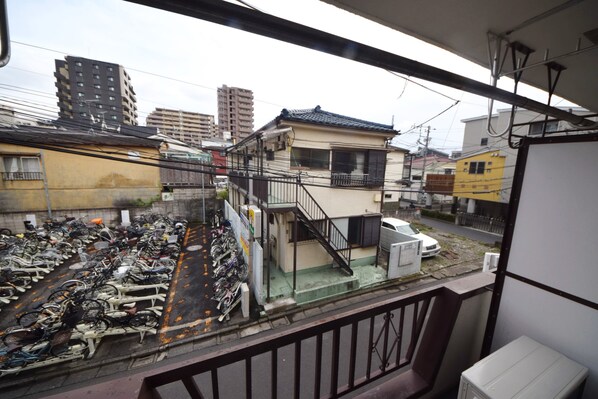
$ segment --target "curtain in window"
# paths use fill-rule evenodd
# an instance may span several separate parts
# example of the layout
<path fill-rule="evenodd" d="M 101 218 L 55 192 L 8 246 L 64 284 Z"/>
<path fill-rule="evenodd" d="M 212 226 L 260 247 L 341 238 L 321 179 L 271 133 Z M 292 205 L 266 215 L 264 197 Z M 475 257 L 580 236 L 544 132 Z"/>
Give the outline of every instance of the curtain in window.
<path fill-rule="evenodd" d="M 36 157 L 23 157 L 25 158 L 21 158 L 22 164 L 23 172 L 39 172 L 41 171 L 39 161 L 40 160 Z"/>

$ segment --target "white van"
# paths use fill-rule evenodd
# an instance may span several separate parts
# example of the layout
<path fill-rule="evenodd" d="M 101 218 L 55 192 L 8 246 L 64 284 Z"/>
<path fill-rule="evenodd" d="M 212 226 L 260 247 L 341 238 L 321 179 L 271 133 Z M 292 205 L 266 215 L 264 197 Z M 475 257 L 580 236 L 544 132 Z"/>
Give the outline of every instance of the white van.
<path fill-rule="evenodd" d="M 437 240 L 422 233 L 408 222 L 394 218 L 383 218 L 382 221 L 380 237 L 380 244 L 383 250 L 389 251 L 391 244 L 396 242 L 403 241 L 398 233 L 410 236 L 414 238 L 422 240 L 423 244 L 422 257 L 431 257 L 436 255 L 440 252 L 441 248 Z"/>

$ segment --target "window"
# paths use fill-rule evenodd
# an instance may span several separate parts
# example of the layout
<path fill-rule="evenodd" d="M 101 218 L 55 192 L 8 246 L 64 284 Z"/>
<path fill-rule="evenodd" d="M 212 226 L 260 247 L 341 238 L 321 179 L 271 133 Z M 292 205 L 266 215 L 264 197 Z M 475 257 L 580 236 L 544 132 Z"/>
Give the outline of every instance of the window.
<path fill-rule="evenodd" d="M 87 115 L 87 113 L 85 112 L 81 112 L 78 114 L 82 117 L 86 117 Z"/>
<path fill-rule="evenodd" d="M 450 175 L 455 174 L 455 169 L 446 168 L 445 170 L 444 168 L 444 174 L 446 175 Z"/>
<path fill-rule="evenodd" d="M 117 120 L 117 116 L 115 115 L 111 115 L 111 119 L 113 120 Z"/>
<path fill-rule="evenodd" d="M 392 199 L 392 194 L 384 194 L 384 198 L 387 199 Z"/>
<path fill-rule="evenodd" d="M 335 186 L 380 186 L 384 184 L 384 179 L 386 156 L 386 152 L 378 150 L 333 150 L 332 155 L 332 179 L 331 184 Z"/>
<path fill-rule="evenodd" d="M 96 108 L 101 109 L 103 108 L 103 105 L 101 104 L 96 104 Z"/>
<path fill-rule="evenodd" d="M 485 166 L 485 162 L 471 162 L 469 166 L 469 174 L 484 174 Z"/>
<path fill-rule="evenodd" d="M 35 156 L 12 156 L 8 157 L 2 157 L 3 170 L 2 175 L 3 180 L 42 180 L 43 176 L 40 165 L 39 158 Z"/>
<path fill-rule="evenodd" d="M 93 70 L 94 69 L 98 70 L 99 68 L 100 67 L 96 64 L 93 64 L 92 68 L 93 66 Z"/>
<path fill-rule="evenodd" d="M 530 124 L 529 129 L 529 136 L 536 135 L 541 135 L 543 132 L 545 130 L 546 134 L 550 134 L 554 132 L 558 131 L 558 121 L 552 120 L 553 121 L 542 122 L 535 122 Z M 545 125 L 545 129 L 544 128 Z"/>
<path fill-rule="evenodd" d="M 93 75 L 94 79 L 99 80 L 100 79 L 100 75 L 96 74 Z"/>
<path fill-rule="evenodd" d="M 113 86 L 109 86 L 108 89 L 111 91 L 115 91 L 115 88 Z"/>
<path fill-rule="evenodd" d="M 81 77 L 83 76 L 83 73 L 79 71 L 77 73 L 76 71 L 76 76 Z"/>
<path fill-rule="evenodd" d="M 363 247 L 377 245 L 379 241 L 381 215 L 361 215 L 363 216 L 350 217 L 348 225 L 348 233 L 347 237 L 350 243 L 362 246 Z"/>
<path fill-rule="evenodd" d="M 316 239 L 313 233 L 311 233 L 308 227 L 302 222 L 298 220 L 297 227 L 297 242 L 312 240 Z M 320 230 L 324 229 L 325 225 L 324 226 L 325 220 L 317 220 L 311 222 Z M 289 233 L 290 241 L 288 242 L 294 242 L 294 222 L 290 222 L 289 227 L 290 235 Z"/>
<path fill-rule="evenodd" d="M 83 92 L 79 92 L 77 93 L 78 97 L 84 97 L 85 96 Z"/>
<path fill-rule="evenodd" d="M 75 64 L 77 67 L 81 67 L 82 65 L 83 64 L 79 61 L 75 62 Z"/>
<path fill-rule="evenodd" d="M 481 138 L 480 146 L 481 144 L 481 146 L 485 146 L 488 145 L 488 138 Z"/>
<path fill-rule="evenodd" d="M 116 106 L 110 106 L 110 110 L 116 110 Z"/>
<path fill-rule="evenodd" d="M 112 101 L 116 100 L 115 99 L 115 97 L 113 96 L 109 96 L 109 100 Z"/>
<path fill-rule="evenodd" d="M 107 77 L 108 81 L 114 82 L 112 81 L 114 81 L 114 77 L 110 76 Z"/>
<path fill-rule="evenodd" d="M 84 83 L 82 82 L 77 82 L 77 86 L 82 87 L 84 86 Z"/>
<path fill-rule="evenodd" d="M 111 72 L 113 71 L 113 67 L 109 66 L 108 68 L 107 66 L 107 70 Z"/>
<path fill-rule="evenodd" d="M 101 95 L 99 94 L 95 94 L 95 98 L 97 99 L 101 99 Z"/>
<path fill-rule="evenodd" d="M 422 176 L 420 175 L 413 175 L 412 178 L 412 180 L 416 181 L 420 181 L 422 180 Z"/>
<path fill-rule="evenodd" d="M 101 89 L 101 85 L 99 84 L 94 84 L 94 88 L 99 89 Z"/>
<path fill-rule="evenodd" d="M 319 149 L 303 148 L 293 147 L 291 153 L 291 167 L 303 167 L 313 169 L 329 169 L 329 150 Z"/>

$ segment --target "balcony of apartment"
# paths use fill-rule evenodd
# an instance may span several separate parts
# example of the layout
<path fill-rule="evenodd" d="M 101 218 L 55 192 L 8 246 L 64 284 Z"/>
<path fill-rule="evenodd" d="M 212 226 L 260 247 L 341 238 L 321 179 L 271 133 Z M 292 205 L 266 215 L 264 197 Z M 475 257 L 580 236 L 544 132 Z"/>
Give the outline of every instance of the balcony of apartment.
<path fill-rule="evenodd" d="M 273 397 L 339 397 L 347 395 L 364 398 L 377 397 L 409 398 L 424 397 L 455 397 L 461 372 L 478 360 L 489 307 L 494 275 L 490 273 L 479 273 L 456 280 L 399 294 L 390 288 L 377 296 L 371 292 L 338 301 L 338 309 L 321 313 L 327 304 L 313 304 L 308 308 L 320 315 L 294 324 L 295 315 L 304 309 L 295 309 L 279 315 L 237 326 L 239 334 L 257 329 L 263 332 L 229 346 L 186 355 L 184 360 L 158 363 L 130 374 L 61 394 L 63 398 L 112 396 L 144 399 L 174 397 Z M 265 325 L 271 325 L 270 331 L 264 330 Z M 283 319 L 291 322 L 280 323 Z"/>

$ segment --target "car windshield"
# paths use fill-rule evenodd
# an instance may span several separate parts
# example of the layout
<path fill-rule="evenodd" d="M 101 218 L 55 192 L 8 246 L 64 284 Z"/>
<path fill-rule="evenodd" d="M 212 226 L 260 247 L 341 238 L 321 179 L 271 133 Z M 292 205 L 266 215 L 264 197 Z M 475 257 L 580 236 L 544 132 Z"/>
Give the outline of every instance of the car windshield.
<path fill-rule="evenodd" d="M 409 235 L 414 235 L 419 233 L 419 232 L 416 228 L 411 225 L 404 225 L 400 226 L 396 226 L 396 230 L 401 233 Z"/>

